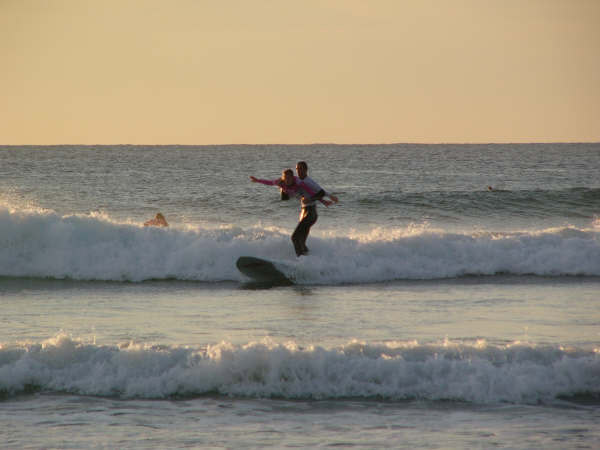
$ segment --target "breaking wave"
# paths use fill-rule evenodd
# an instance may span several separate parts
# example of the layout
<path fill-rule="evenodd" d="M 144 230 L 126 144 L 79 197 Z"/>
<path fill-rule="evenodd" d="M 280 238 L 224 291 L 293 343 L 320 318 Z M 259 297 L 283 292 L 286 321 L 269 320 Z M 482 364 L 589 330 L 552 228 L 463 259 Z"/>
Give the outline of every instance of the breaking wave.
<path fill-rule="evenodd" d="M 551 402 L 558 398 L 583 397 L 597 401 L 599 395 L 600 361 L 598 350 L 592 351 L 516 343 L 504 346 L 490 346 L 486 342 L 464 343 L 446 342 L 424 345 L 413 342 L 378 344 L 355 342 L 336 348 L 329 349 L 318 346 L 300 347 L 293 342 L 282 344 L 263 342 L 237 346 L 226 342 L 200 349 L 163 346 L 144 346 L 132 344 L 113 346 L 86 344 L 62 334 L 42 343 L 0 346 L 0 392 L 5 396 L 34 391 L 58 392 L 126 398 L 164 398 L 215 395 L 268 398 L 303 399 L 340 399 L 349 398 L 403 400 L 421 399 L 466 401 L 479 404 Z"/>
<path fill-rule="evenodd" d="M 246 280 L 235 268 L 235 260 L 242 254 L 272 259 L 279 268 L 298 283 L 315 284 L 361 283 L 408 279 L 428 279 L 451 278 L 469 275 L 488 275 L 503 274 L 553 276 L 600 276 L 600 231 L 597 224 L 588 229 L 565 227 L 533 231 L 493 233 L 488 231 L 460 233 L 429 229 L 425 227 L 400 229 L 378 228 L 362 234 L 350 232 L 328 236 L 310 235 L 310 256 L 296 259 L 287 231 L 272 227 L 256 226 L 247 230 L 233 225 L 216 228 L 179 228 L 159 229 L 132 223 L 117 223 L 102 215 L 79 215 L 61 216 L 51 211 L 0 209 L 0 277 L 32 277 L 85 280 L 141 281 L 151 279 L 169 279 L 207 281 Z"/>

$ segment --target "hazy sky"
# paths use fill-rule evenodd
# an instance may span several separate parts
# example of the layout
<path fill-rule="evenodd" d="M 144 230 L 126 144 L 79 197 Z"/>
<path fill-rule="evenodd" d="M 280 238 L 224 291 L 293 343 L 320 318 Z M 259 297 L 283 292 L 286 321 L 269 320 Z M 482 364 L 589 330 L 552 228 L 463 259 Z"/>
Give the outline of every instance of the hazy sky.
<path fill-rule="evenodd" d="M 161 144 L 457 142 L 600 141 L 600 0 L 343 0 L 337 1 L 275 0 L 0 0 L 0 144 Z"/>

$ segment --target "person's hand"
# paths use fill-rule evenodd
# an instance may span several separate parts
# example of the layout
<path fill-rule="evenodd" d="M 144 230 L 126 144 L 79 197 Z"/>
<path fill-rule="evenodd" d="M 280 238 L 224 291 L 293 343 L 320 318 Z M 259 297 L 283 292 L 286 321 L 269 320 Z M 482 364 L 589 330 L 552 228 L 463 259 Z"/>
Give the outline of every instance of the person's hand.
<path fill-rule="evenodd" d="M 256 177 L 252 176 L 249 177 L 251 181 L 256 183 L 257 181 L 258 183 L 258 179 Z"/>
<path fill-rule="evenodd" d="M 334 195 L 329 195 L 329 196 L 333 202 L 338 203 L 338 197 Z"/>
<path fill-rule="evenodd" d="M 327 207 L 328 207 L 334 203 L 331 201 L 326 200 L 322 200 L 323 204 Z"/>

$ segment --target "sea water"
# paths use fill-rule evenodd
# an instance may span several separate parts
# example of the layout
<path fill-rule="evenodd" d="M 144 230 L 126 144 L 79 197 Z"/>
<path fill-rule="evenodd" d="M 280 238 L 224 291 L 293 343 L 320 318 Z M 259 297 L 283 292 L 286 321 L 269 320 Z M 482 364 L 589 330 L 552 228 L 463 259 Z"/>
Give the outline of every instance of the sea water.
<path fill-rule="evenodd" d="M 0 147 L 0 446 L 7 448 L 291 447 L 426 448 L 598 448 L 600 441 L 600 144 L 530 144 L 526 145 L 219 146 L 180 147 L 116 146 Z M 341 200 L 335 206 L 318 206 L 319 218 L 307 241 L 310 255 L 296 258 L 290 238 L 299 214 L 298 200 L 280 201 L 278 189 L 249 182 L 249 175 L 272 179 L 301 159 L 308 162 L 310 176 Z M 255 285 L 236 270 L 235 261 L 242 254 L 270 259 L 296 283 L 288 287 Z M 169 220 L 169 228 L 143 227 L 159 210 Z"/>

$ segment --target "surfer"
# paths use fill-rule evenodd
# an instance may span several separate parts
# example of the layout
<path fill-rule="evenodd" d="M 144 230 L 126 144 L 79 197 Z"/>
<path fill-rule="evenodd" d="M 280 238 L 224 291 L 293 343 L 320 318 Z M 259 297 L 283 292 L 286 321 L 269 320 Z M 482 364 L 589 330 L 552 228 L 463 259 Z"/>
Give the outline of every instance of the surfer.
<path fill-rule="evenodd" d="M 305 245 L 305 243 L 310 228 L 317 220 L 315 201 L 319 200 L 328 207 L 332 202 L 323 199 L 324 194 L 315 191 L 300 179 L 294 176 L 292 169 L 285 169 L 282 174 L 282 177 L 274 180 L 259 179 L 253 176 L 249 176 L 252 182 L 273 186 L 278 186 L 283 192 L 289 196 L 294 196 L 300 198 L 302 203 L 302 210 L 300 216 L 300 220 L 292 236 L 292 240 L 297 256 L 305 255 L 308 251 Z"/>
<path fill-rule="evenodd" d="M 308 167 L 306 161 L 299 161 L 296 166 L 297 178 L 316 193 L 312 198 L 302 198 L 302 208 L 301 219 L 292 237 L 294 243 L 298 242 L 298 246 L 303 249 L 303 254 L 308 253 L 308 249 L 305 244 L 311 227 L 316 223 L 318 217 L 316 207 L 315 200 L 321 200 L 323 203 L 323 197 L 327 196 L 334 202 L 338 203 L 338 198 L 334 195 L 327 192 L 317 183 L 313 179 L 308 176 Z M 333 202 L 327 202 L 326 207 Z"/>
<path fill-rule="evenodd" d="M 156 214 L 155 218 L 149 220 L 144 223 L 144 226 L 152 226 L 167 227 L 169 226 L 163 214 L 159 212 L 159 213 Z"/>

